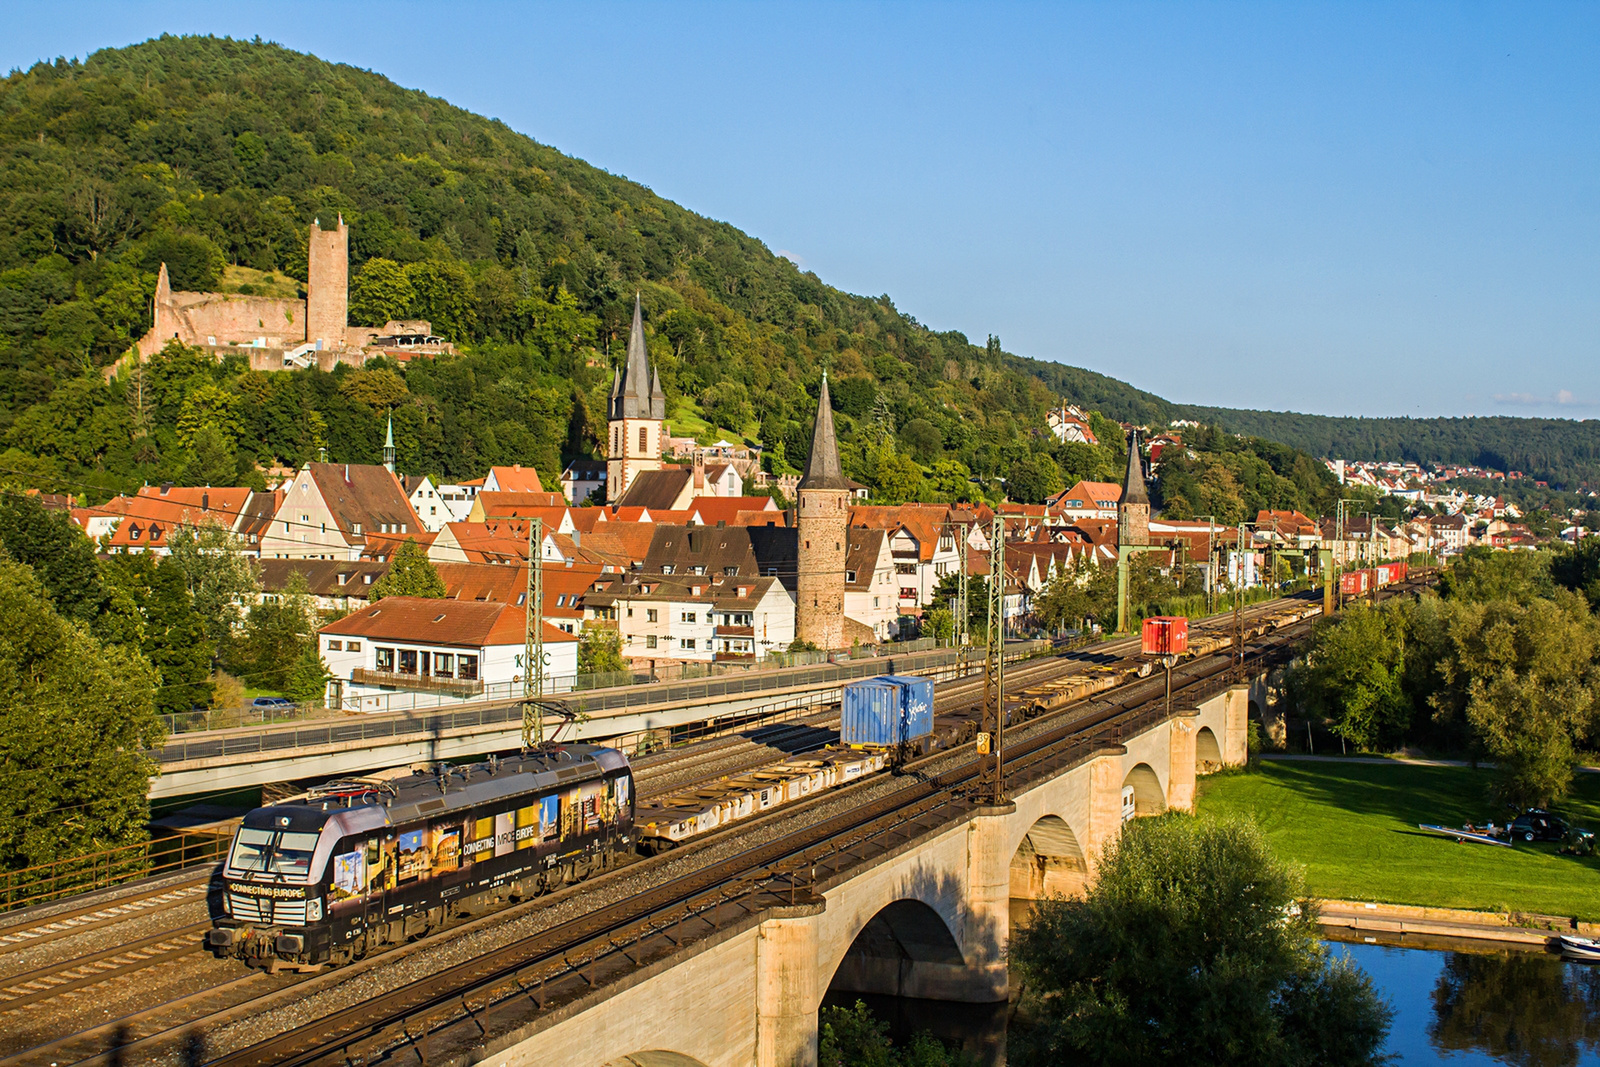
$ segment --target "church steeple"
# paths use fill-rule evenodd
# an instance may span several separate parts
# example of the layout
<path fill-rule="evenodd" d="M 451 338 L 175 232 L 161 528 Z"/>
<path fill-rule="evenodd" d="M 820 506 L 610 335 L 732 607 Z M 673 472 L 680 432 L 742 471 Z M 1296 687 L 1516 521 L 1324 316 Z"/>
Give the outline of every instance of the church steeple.
<path fill-rule="evenodd" d="M 810 451 L 799 489 L 825 489 L 848 490 L 848 485 L 842 473 L 835 430 L 831 412 L 831 400 L 826 371 L 824 369 Z"/>
<path fill-rule="evenodd" d="M 1122 494 L 1118 509 L 1118 547 L 1150 545 L 1150 500 L 1144 477 L 1138 430 L 1130 432 L 1128 447 L 1128 462 Z"/>
<path fill-rule="evenodd" d="M 388 417 L 386 436 L 383 452 L 383 464 L 390 473 L 395 473 L 396 463 L 396 450 L 393 437 L 392 410 Z"/>
<path fill-rule="evenodd" d="M 664 394 L 661 389 L 658 374 L 652 373 L 642 321 L 642 305 L 640 296 L 637 292 L 625 365 L 614 380 L 610 401 L 609 419 L 665 419 L 666 415 Z"/>
<path fill-rule="evenodd" d="M 625 363 L 615 371 L 608 409 L 607 502 L 617 502 L 640 472 L 661 470 L 661 455 L 665 439 L 666 403 L 658 372 L 651 367 L 644 330 L 640 297 L 637 292 Z"/>
<path fill-rule="evenodd" d="M 1123 489 L 1122 502 L 1149 506 L 1150 502 L 1143 472 L 1138 430 L 1131 431 L 1128 453 L 1128 462 Z"/>

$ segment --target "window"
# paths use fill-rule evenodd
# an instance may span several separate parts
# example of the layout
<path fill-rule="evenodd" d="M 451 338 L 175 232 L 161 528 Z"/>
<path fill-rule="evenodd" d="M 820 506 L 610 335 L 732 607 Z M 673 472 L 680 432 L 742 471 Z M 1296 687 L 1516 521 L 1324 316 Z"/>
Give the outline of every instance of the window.
<path fill-rule="evenodd" d="M 917 592 L 914 587 L 901 587 L 899 594 L 901 599 L 906 600 L 916 600 Z"/>
<path fill-rule="evenodd" d="M 362 531 L 362 523 L 352 523 L 352 534 L 360 535 Z"/>
<path fill-rule="evenodd" d="M 646 609 L 646 621 L 653 623 L 658 621 L 658 613 L 657 609 Z"/>
<path fill-rule="evenodd" d="M 619 450 L 619 430 L 613 426 L 611 437 L 611 452 L 614 456 Z"/>
<path fill-rule="evenodd" d="M 453 677 L 455 655 L 448 653 L 434 653 L 434 674 L 439 677 Z"/>
<path fill-rule="evenodd" d="M 880 605 L 880 598 L 874 595 L 873 600 L 873 606 L 876 610 Z"/>
<path fill-rule="evenodd" d="M 380 647 L 375 649 L 375 659 L 376 669 L 380 671 L 393 671 L 395 662 L 394 649 Z"/>
<path fill-rule="evenodd" d="M 681 642 L 681 648 L 685 650 L 696 650 L 696 639 L 692 638 L 684 638 Z"/>
<path fill-rule="evenodd" d="M 697 622 L 697 614 L 693 612 L 684 612 L 681 616 L 681 622 L 693 624 Z"/>
<path fill-rule="evenodd" d="M 458 656 L 458 667 L 457 678 L 464 680 L 476 680 L 478 676 L 478 656 L 462 654 Z"/>
<path fill-rule="evenodd" d="M 915 574 L 915 565 L 910 563 L 895 563 L 895 573 L 902 575 L 911 575 Z"/>
<path fill-rule="evenodd" d="M 328 651 L 340 651 L 343 647 L 341 640 L 334 639 L 330 639 L 327 644 Z"/>
<path fill-rule="evenodd" d="M 662 566 L 661 573 L 669 575 L 675 573 L 675 568 L 673 564 L 663 564 Z"/>
<path fill-rule="evenodd" d="M 418 670 L 418 653 L 414 650 L 399 650 L 399 673 L 416 674 Z"/>
<path fill-rule="evenodd" d="M 847 570 L 846 575 L 847 583 L 855 583 L 857 579 L 857 572 L 854 570 Z"/>
<path fill-rule="evenodd" d="M 374 577 L 371 573 L 363 574 L 363 581 L 365 585 L 371 585 L 373 581 Z"/>
<path fill-rule="evenodd" d="M 705 575 L 706 570 L 704 565 L 692 565 L 687 569 L 687 573 L 695 575 Z"/>
<path fill-rule="evenodd" d="M 346 651 L 355 652 L 361 651 L 361 641 L 350 640 L 346 642 Z"/>
<path fill-rule="evenodd" d="M 732 577 L 738 576 L 739 568 L 736 566 L 725 566 L 722 570 L 722 575 Z"/>
<path fill-rule="evenodd" d="M 640 427 L 639 434 L 639 448 L 641 452 L 648 453 L 648 427 Z"/>
<path fill-rule="evenodd" d="M 130 526 L 129 531 L 130 540 L 136 541 L 140 539 L 141 533 L 141 528 L 136 524 Z"/>
<path fill-rule="evenodd" d="M 646 635 L 646 647 L 650 649 L 654 649 L 658 647 L 658 636 L 653 634 L 649 635 Z"/>

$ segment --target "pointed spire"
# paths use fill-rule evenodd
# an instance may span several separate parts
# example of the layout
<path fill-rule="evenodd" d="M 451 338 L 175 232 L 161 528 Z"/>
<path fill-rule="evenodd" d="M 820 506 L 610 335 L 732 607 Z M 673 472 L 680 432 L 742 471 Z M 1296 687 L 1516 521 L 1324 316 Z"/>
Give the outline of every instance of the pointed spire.
<path fill-rule="evenodd" d="M 810 453 L 807 459 L 804 475 L 799 485 L 799 489 L 831 489 L 848 490 L 849 486 L 842 473 L 831 410 L 831 399 L 826 373 L 824 369 Z"/>
<path fill-rule="evenodd" d="M 388 417 L 386 436 L 383 452 L 384 465 L 390 473 L 394 473 L 396 464 L 396 449 L 394 443 L 392 419 L 392 410 Z"/>
<path fill-rule="evenodd" d="M 1130 434 L 1127 469 L 1121 502 L 1125 504 L 1141 504 L 1149 506 L 1150 501 L 1143 473 L 1138 432 L 1136 428 Z"/>
<path fill-rule="evenodd" d="M 642 306 L 640 294 L 636 293 L 636 299 L 627 351 L 626 363 L 619 380 L 614 385 L 611 397 L 610 419 L 635 418 L 665 418 L 664 397 L 659 415 L 653 411 L 653 382 L 642 320 Z"/>

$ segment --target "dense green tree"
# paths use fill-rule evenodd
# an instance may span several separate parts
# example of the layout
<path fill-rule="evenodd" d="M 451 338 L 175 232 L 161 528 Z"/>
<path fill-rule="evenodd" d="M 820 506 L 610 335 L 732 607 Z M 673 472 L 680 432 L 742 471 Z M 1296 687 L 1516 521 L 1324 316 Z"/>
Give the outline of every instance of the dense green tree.
<path fill-rule="evenodd" d="M 163 732 L 152 712 L 156 673 L 138 651 L 122 645 L 103 645 L 86 630 L 60 616 L 41 582 L 26 565 L 0 559 L 0 616 L 8 621 L 0 630 L 0 866 L 13 868 L 94 852 L 141 838 L 148 815 L 148 776 L 152 767 L 141 751 L 159 741 Z"/>
<path fill-rule="evenodd" d="M 1042 504 L 1065 488 L 1060 468 L 1050 459 L 1041 455 L 1031 455 L 1013 462 L 1006 476 L 1006 493 L 1008 498 L 1019 503 L 1032 504 Z"/>
<path fill-rule="evenodd" d="M 1469 724 L 1483 749 L 1496 763 L 1502 797 L 1515 804 L 1548 804 L 1564 796 L 1570 784 L 1578 747 L 1595 736 L 1596 696 L 1600 673 L 1595 657 L 1600 647 L 1600 627 L 1580 594 L 1561 589 L 1551 598 L 1519 602 L 1511 598 L 1454 604 L 1449 624 L 1450 649 L 1438 666 L 1445 687 L 1433 698 L 1441 716 L 1460 716 Z"/>
<path fill-rule="evenodd" d="M 235 630 L 243 621 L 243 605 L 254 601 L 260 590 L 259 563 L 245 554 L 238 538 L 227 528 L 213 523 L 195 527 L 181 527 L 168 537 L 169 554 L 166 563 L 179 569 L 195 611 L 203 621 L 207 638 L 214 648 L 222 648 L 232 637 Z"/>
<path fill-rule="evenodd" d="M 1290 697 L 1299 708 L 1329 722 L 1331 729 L 1359 749 L 1373 751 L 1399 744 L 1407 735 L 1412 704 L 1402 685 L 1406 667 L 1406 630 L 1404 613 L 1388 604 L 1377 609 L 1358 601 L 1332 617 L 1318 622 L 1311 652 L 1291 666 L 1287 680 Z"/>
<path fill-rule="evenodd" d="M 406 596 L 439 598 L 446 596 L 446 588 L 436 569 L 428 558 L 425 550 L 415 540 L 407 539 L 391 557 L 388 571 L 368 589 L 368 602 L 375 603 L 387 596 Z"/>
<path fill-rule="evenodd" d="M 858 1000 L 851 1008 L 824 1006 L 819 1013 L 819 1067 L 960 1067 L 974 1063 L 969 1056 L 951 1051 L 925 1031 L 916 1033 L 903 1048 L 897 1048 L 889 1037 L 887 1024 L 875 1018 L 865 1003 Z"/>
<path fill-rule="evenodd" d="M 296 702 L 320 704 L 325 695 L 327 682 L 331 676 L 318 651 L 316 641 L 304 642 L 299 654 L 288 671 L 283 686 L 284 694 Z"/>
<path fill-rule="evenodd" d="M 1022 1067 L 1073 1062 L 1116 1065 L 1257 1063 L 1335 1065 L 1377 1064 L 1392 1015 L 1361 970 L 1329 955 L 1318 939 L 1314 911 L 1298 872 L 1272 857 L 1260 832 L 1249 824 L 1203 820 L 1175 812 L 1126 824 L 1120 839 L 1108 845 L 1092 887 L 1084 899 L 1047 898 L 1012 939 L 1010 956 L 1027 983 L 1026 1025 L 1014 1028 L 1008 1040 L 1008 1061 Z"/>
<path fill-rule="evenodd" d="M 622 655 L 619 633 L 614 630 L 590 627 L 584 630 L 580 636 L 578 664 L 578 673 L 612 673 L 626 671 L 627 662 Z"/>
<path fill-rule="evenodd" d="M 1547 553 L 1497 552 L 1482 546 L 1472 546 L 1456 557 L 1441 577 L 1440 594 L 1453 601 L 1483 603 L 1498 600 L 1509 600 L 1525 603 L 1550 596 L 1554 589 L 1550 571 L 1551 556 Z"/>
<path fill-rule="evenodd" d="M 104 608 L 108 595 L 100 579 L 93 546 L 72 523 L 66 513 L 46 510 L 36 497 L 21 493 L 7 492 L 0 496 L 0 548 L 9 559 L 28 566 L 47 592 L 56 610 L 67 620 L 84 623 L 93 622 Z"/>
<path fill-rule="evenodd" d="M 204 425 L 197 431 L 191 455 L 184 467 L 179 479 L 183 484 L 191 486 L 232 486 L 238 483 L 238 463 L 229 441 L 221 431 L 210 425 Z"/>
<path fill-rule="evenodd" d="M 197 707 L 209 707 L 213 696 L 211 679 L 215 646 L 207 637 L 207 620 L 194 608 L 182 568 L 168 559 L 158 563 L 151 554 L 110 556 L 103 568 L 104 579 L 135 603 L 144 622 L 140 650 L 160 676 L 155 697 L 157 711 L 164 714 L 183 713 Z"/>
<path fill-rule="evenodd" d="M 1091 621 L 1114 622 L 1116 581 L 1114 569 L 1102 565 L 1086 554 L 1080 554 L 1054 576 L 1033 600 L 1033 612 L 1045 626 L 1054 629 L 1082 627 Z"/>
<path fill-rule="evenodd" d="M 350 281 L 348 313 L 352 324 L 382 327 L 387 321 L 405 319 L 416 302 L 416 295 L 403 267 L 391 259 L 375 257 L 366 261 L 353 275 Z"/>
<path fill-rule="evenodd" d="M 265 597 L 248 612 L 243 629 L 227 646 L 224 661 L 229 671 L 255 687 L 282 692 L 288 684 L 290 674 L 308 646 L 314 647 L 317 619 L 304 575 L 293 573 L 283 593 Z"/>

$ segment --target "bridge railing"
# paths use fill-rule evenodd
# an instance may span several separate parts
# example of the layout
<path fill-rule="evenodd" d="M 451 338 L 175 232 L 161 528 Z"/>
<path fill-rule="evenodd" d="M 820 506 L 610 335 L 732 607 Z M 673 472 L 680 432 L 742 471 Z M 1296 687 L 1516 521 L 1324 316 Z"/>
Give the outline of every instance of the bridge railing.
<path fill-rule="evenodd" d="M 351 714 L 307 724 L 242 732 L 178 734 L 148 754 L 162 764 L 232 756 L 284 753 L 300 748 L 390 740 L 404 742 L 444 736 L 474 729 L 522 721 L 520 693 L 497 702 L 470 707 L 436 709 L 400 714 Z M 887 665 L 882 657 L 775 672 L 755 672 L 727 677 L 566 695 L 555 701 L 575 717 L 619 712 L 666 703 L 688 703 L 731 698 L 782 689 L 818 687 L 881 674 Z M 964 651 L 947 647 L 896 658 L 895 670 L 927 671 L 959 662 Z M 1048 641 L 1025 641 L 1008 644 L 1008 657 L 1025 656 L 1053 647 Z"/>
<path fill-rule="evenodd" d="M 233 835 L 185 832 L 11 871 L 0 871 L 0 911 L 7 911 L 112 886 L 132 880 L 220 862 L 226 854 Z"/>

